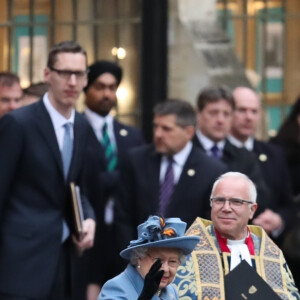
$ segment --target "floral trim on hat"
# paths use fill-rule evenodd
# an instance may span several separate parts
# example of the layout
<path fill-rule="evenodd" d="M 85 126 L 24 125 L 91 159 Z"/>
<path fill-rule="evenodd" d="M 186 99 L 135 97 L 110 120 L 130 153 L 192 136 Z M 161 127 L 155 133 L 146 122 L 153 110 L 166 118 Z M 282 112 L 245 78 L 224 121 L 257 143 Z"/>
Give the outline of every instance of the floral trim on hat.
<path fill-rule="evenodd" d="M 173 237 L 177 237 L 176 229 L 169 227 L 166 228 L 166 224 L 164 218 L 160 217 L 155 217 L 157 218 L 152 218 L 151 222 L 148 219 L 148 223 L 146 228 L 144 228 L 145 231 L 141 234 L 139 239 L 131 241 L 129 247 L 131 247 L 151 242 L 159 241 L 160 240 L 164 240 Z"/>

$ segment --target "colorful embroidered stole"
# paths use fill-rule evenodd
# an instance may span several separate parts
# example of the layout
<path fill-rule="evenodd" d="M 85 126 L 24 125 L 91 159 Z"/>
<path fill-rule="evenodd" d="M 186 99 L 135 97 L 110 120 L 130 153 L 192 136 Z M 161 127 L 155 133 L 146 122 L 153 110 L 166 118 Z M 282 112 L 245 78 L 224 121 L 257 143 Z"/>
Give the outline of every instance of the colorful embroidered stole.
<path fill-rule="evenodd" d="M 211 221 L 197 218 L 188 230 L 186 235 L 196 235 L 202 237 L 191 255 L 192 266 L 188 266 L 193 269 L 193 273 L 196 280 L 196 295 L 198 300 L 225 300 L 224 281 L 224 276 L 230 271 L 229 260 L 230 252 L 221 252 L 217 247 L 218 242 Z M 273 289 L 282 299 L 287 300 L 291 299 L 287 290 L 287 286 L 283 268 L 283 255 L 281 251 L 260 227 L 254 226 L 249 226 L 250 233 L 255 235 L 260 239 L 260 243 L 253 241 L 252 238 L 247 240 L 250 248 L 251 259 L 255 261 L 255 266 L 258 273 Z M 183 284 L 184 280 L 177 285 L 179 291 L 179 295 L 183 296 L 186 288 Z M 179 272 L 184 272 L 184 267 L 179 267 Z M 181 299 L 196 299 L 187 297 Z M 187 260 L 186 264 L 190 263 Z"/>

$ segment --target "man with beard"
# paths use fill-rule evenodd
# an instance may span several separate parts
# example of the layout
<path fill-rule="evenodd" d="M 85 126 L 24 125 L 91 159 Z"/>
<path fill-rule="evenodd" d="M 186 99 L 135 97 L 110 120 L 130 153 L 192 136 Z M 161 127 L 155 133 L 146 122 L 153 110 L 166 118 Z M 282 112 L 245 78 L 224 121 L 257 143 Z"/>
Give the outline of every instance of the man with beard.
<path fill-rule="evenodd" d="M 108 61 L 98 61 L 89 66 L 88 83 L 85 89 L 86 99 L 85 98 L 86 108 L 84 114 L 90 123 L 99 142 L 99 152 L 104 152 L 106 160 L 106 166 L 101 175 L 101 183 L 104 189 L 105 207 L 103 207 L 102 202 L 95 203 L 95 210 L 99 226 L 97 228 L 95 243 L 95 247 L 91 251 L 90 276 L 89 280 L 88 299 L 96 299 L 100 290 L 100 286 L 109 279 L 120 273 L 122 268 L 118 252 L 116 250 L 114 238 L 114 201 L 115 195 L 119 181 L 119 167 L 122 163 L 128 150 L 134 147 L 141 145 L 144 141 L 140 130 L 122 123 L 117 120 L 112 116 L 111 111 L 117 104 L 117 99 L 116 92 L 122 78 L 122 69 L 115 63 Z M 107 247 L 102 247 L 104 242 Z"/>

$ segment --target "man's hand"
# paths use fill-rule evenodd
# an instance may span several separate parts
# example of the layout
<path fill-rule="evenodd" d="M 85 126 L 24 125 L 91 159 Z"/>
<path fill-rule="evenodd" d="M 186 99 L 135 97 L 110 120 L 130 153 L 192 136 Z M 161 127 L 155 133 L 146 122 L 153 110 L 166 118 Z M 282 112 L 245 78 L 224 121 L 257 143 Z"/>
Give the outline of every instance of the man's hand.
<path fill-rule="evenodd" d="M 79 252 L 79 253 L 83 253 L 85 250 L 90 248 L 93 246 L 94 242 L 95 231 L 96 225 L 95 221 L 92 219 L 87 219 L 83 221 L 83 236 L 81 240 L 80 241 L 73 235 L 72 234 L 72 239 L 77 248 Z"/>
<path fill-rule="evenodd" d="M 267 209 L 259 215 L 254 219 L 253 218 L 252 224 L 261 226 L 268 234 L 275 230 L 279 230 L 281 227 L 283 223 L 281 216 L 273 211 L 269 209 Z"/>

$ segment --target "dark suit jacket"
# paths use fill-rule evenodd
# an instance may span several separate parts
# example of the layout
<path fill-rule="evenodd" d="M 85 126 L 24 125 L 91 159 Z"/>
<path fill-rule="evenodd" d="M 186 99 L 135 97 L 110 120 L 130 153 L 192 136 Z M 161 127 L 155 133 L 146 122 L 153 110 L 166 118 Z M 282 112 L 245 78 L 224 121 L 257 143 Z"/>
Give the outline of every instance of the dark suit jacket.
<path fill-rule="evenodd" d="M 131 126 L 126 125 L 114 119 L 113 123 L 114 133 L 115 141 L 116 139 L 118 160 L 116 170 L 107 174 L 107 171 L 101 178 L 106 192 L 108 196 L 112 193 L 114 193 L 119 181 L 119 169 L 122 164 L 126 158 L 128 150 L 135 147 L 140 146 L 144 144 L 144 139 L 142 135 L 140 130 Z"/>
<path fill-rule="evenodd" d="M 255 184 L 257 188 L 257 197 L 258 209 L 256 215 L 263 211 L 266 208 L 270 206 L 271 199 L 270 198 L 270 192 L 265 183 L 258 163 L 256 159 L 255 155 L 244 149 L 238 148 L 226 140 L 225 145 L 223 151 L 223 155 L 221 160 L 229 167 L 229 171 L 233 171 L 240 172 L 248 176 Z M 201 143 L 195 134 L 193 139 L 194 145 L 198 146 L 203 152 L 205 151 Z"/>
<path fill-rule="evenodd" d="M 119 183 L 119 167 L 124 162 L 127 153 L 129 149 L 142 145 L 144 142 L 141 132 L 136 128 L 122 124 L 115 119 L 113 124 L 114 134 L 117 146 L 118 163 L 117 164 L 116 170 L 110 172 L 106 171 L 106 164 L 104 154 L 104 150 L 99 140 L 95 146 L 95 149 L 98 149 L 99 157 L 103 157 L 103 159 L 100 158 L 98 163 L 97 163 L 102 171 L 101 172 L 99 181 L 94 188 L 96 190 L 100 183 L 103 190 L 103 195 L 104 201 L 97 202 L 93 203 L 97 218 L 97 229 L 95 239 L 95 244 L 93 249 L 89 250 L 90 253 L 88 273 L 88 280 L 90 283 L 103 284 L 109 279 L 115 276 L 122 271 L 123 267 L 121 259 L 115 245 L 117 238 L 115 235 L 115 230 L 114 225 L 107 226 L 104 222 L 105 204 L 110 198 L 115 196 Z M 107 247 L 102 247 L 104 243 Z M 101 201 L 102 197 L 98 197 Z"/>
<path fill-rule="evenodd" d="M 268 143 L 256 140 L 254 140 L 254 147 L 253 151 L 256 155 L 265 181 L 269 188 L 271 192 L 272 198 L 269 208 L 279 213 L 284 220 L 287 226 L 290 224 L 292 212 L 291 211 L 291 207 L 293 203 L 292 198 L 292 193 L 289 175 L 283 152 L 278 146 Z"/>
<path fill-rule="evenodd" d="M 120 242 L 119 247 L 124 249 L 128 245 L 130 240 L 136 239 L 137 233 L 137 226 L 144 221 L 152 214 L 157 214 L 159 205 L 159 198 L 160 184 L 159 182 L 161 155 L 156 153 L 153 145 L 148 145 L 134 149 L 129 152 L 128 158 L 121 170 L 122 187 L 121 193 L 116 202 L 116 224 L 118 232 L 118 238 Z M 195 218 L 199 216 L 207 217 L 209 209 L 209 198 L 212 186 L 217 177 L 226 171 L 226 167 L 222 163 L 209 158 L 194 146 L 184 166 L 180 177 L 175 189 L 165 217 L 178 217 L 187 223 L 187 226 L 191 225 Z"/>
<path fill-rule="evenodd" d="M 74 142 L 73 155 L 67 180 L 64 179 L 61 155 L 54 129 L 49 115 L 42 101 L 39 102 L 12 112 L 2 117 L 0 121 L 0 216 L 1 223 L 0 244 L 0 289 L 1 293 L 16 294 L 30 298 L 40 298 L 47 297 L 53 283 L 61 248 L 62 228 L 63 217 L 71 226 L 71 212 L 69 194 L 69 182 L 73 181 L 85 190 L 84 182 L 86 149 L 94 135 L 87 121 L 76 112 L 74 127 Z M 94 218 L 94 213 L 86 198 L 82 197 L 84 216 Z"/>

